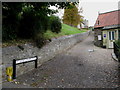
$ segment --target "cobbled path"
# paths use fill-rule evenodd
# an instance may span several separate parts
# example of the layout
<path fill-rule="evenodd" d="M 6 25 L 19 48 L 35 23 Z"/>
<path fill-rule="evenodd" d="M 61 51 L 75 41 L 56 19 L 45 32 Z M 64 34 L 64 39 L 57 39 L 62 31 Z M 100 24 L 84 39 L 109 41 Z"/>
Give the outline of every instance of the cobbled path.
<path fill-rule="evenodd" d="M 45 63 L 37 69 L 30 72 L 19 77 L 18 77 L 17 81 L 25 85 L 30 85 L 31 87 L 42 88 L 119 88 L 120 86 L 120 70 L 119 68 L 120 64 L 112 59 L 111 53 L 114 51 L 111 49 L 105 49 L 94 46 L 93 42 L 94 40 L 94 35 L 93 33 L 83 41 L 79 43 L 70 49 L 58 55 L 51 60 Z"/>

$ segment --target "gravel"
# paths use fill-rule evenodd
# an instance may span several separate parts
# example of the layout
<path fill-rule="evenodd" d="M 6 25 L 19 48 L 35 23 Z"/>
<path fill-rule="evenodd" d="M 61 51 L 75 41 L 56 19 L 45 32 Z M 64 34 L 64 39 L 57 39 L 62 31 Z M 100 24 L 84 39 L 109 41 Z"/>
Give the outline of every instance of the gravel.
<path fill-rule="evenodd" d="M 120 70 L 119 68 L 120 64 L 112 59 L 111 53 L 114 51 L 111 49 L 105 49 L 98 47 L 94 46 L 94 42 L 93 44 L 94 39 L 94 35 L 93 33 L 88 37 L 83 41 L 84 42 L 79 43 L 70 49 L 58 55 L 52 59 L 45 63 L 41 66 L 36 69 L 18 77 L 17 80 L 20 84 L 26 84 L 32 86 L 30 87 L 43 88 L 119 88 L 120 86 Z"/>

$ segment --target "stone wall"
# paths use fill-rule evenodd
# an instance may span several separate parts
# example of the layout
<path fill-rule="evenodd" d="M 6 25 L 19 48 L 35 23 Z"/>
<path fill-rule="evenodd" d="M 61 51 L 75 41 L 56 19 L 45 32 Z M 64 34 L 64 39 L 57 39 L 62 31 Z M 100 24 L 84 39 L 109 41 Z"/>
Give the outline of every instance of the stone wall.
<path fill-rule="evenodd" d="M 18 46 L 13 46 L 2 48 L 2 62 L 3 76 L 3 80 L 6 79 L 6 67 L 12 66 L 13 60 L 14 59 L 18 59 L 27 58 L 31 57 L 38 56 L 38 66 L 42 65 L 45 62 L 53 58 L 57 54 L 71 47 L 77 43 L 83 40 L 89 35 L 90 31 L 83 33 L 74 35 L 66 36 L 55 39 L 51 39 L 53 40 L 40 49 L 36 47 L 32 44 L 31 43 L 27 44 L 21 45 L 24 49 L 25 50 L 21 50 Z M 28 62 L 30 63 L 21 64 L 17 65 L 17 76 L 18 76 L 27 72 L 33 69 L 34 69 L 34 64 L 35 66 L 34 62 Z"/>
<path fill-rule="evenodd" d="M 100 29 L 95 29 L 94 32 L 94 44 L 99 47 L 102 47 L 103 45 L 103 37 L 102 39 L 102 40 L 98 40 L 98 35 L 101 35 L 102 38 L 103 36 L 102 37 L 102 30 Z"/>

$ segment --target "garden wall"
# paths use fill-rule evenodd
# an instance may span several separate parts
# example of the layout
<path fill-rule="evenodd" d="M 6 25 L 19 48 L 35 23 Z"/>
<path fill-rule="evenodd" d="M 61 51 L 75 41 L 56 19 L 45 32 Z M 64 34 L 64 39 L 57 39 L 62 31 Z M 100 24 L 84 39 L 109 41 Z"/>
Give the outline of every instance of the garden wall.
<path fill-rule="evenodd" d="M 2 65 L 1 65 L 3 70 L 3 74 L 2 77 L 3 75 L 3 80 L 6 80 L 6 67 L 12 66 L 13 60 L 14 59 L 19 59 L 31 57 L 38 56 L 38 66 L 42 65 L 45 62 L 51 59 L 57 55 L 55 54 L 57 54 L 73 46 L 79 42 L 81 42 L 83 40 L 89 35 L 90 31 L 83 33 L 74 35 L 66 36 L 55 39 L 51 39 L 53 40 L 40 49 L 31 44 L 32 43 L 21 45 L 24 49 L 25 50 L 21 50 L 18 46 L 13 46 L 2 48 Z M 27 72 L 33 69 L 34 69 L 34 64 L 35 66 L 34 62 L 30 62 L 28 63 L 17 65 L 17 76 L 18 76 Z"/>

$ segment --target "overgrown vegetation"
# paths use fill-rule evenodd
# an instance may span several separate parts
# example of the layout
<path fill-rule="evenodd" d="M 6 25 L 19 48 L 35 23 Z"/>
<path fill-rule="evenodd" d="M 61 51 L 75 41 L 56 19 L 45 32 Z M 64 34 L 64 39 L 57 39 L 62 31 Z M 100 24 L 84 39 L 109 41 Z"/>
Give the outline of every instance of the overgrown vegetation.
<path fill-rule="evenodd" d="M 115 43 L 120 47 L 120 40 L 117 40 Z"/>
<path fill-rule="evenodd" d="M 51 33 L 55 34 L 57 36 L 68 35 L 71 33 L 67 33 L 70 31 L 65 31 L 68 29 L 63 29 L 68 26 L 64 27 L 66 25 L 63 25 L 64 28 L 62 28 L 60 19 L 58 17 L 51 15 L 53 14 L 57 12 L 57 11 L 49 9 L 50 6 L 55 6 L 59 8 L 65 8 L 69 6 L 70 6 L 70 2 L 65 2 L 61 3 L 57 2 L 50 2 L 52 3 L 46 2 L 11 2 L 3 2 L 2 5 L 3 22 L 2 29 L 3 27 L 2 35 L 2 39 L 4 43 L 13 42 L 11 43 L 17 42 L 22 40 L 25 41 L 35 41 L 37 46 L 40 47 L 42 47 L 45 43 L 48 32 Z M 78 3 L 74 2 L 73 5 Z M 48 38 L 52 37 L 50 36 L 50 34 Z M 74 30 L 71 34 L 73 34 Z M 47 31 L 48 30 L 50 31 Z"/>
<path fill-rule="evenodd" d="M 88 30 L 83 29 L 79 30 L 78 28 L 72 27 L 66 24 L 62 24 L 62 28 L 60 33 L 56 33 L 51 31 L 52 30 L 47 30 L 42 36 L 42 39 L 38 39 L 41 37 L 41 35 L 36 36 L 36 38 L 34 40 L 35 40 L 37 45 L 39 48 L 43 46 L 41 45 L 43 45 L 47 42 L 45 41 L 49 41 L 53 38 L 56 38 L 67 35 L 73 35 L 74 34 L 86 32 Z M 21 40 L 17 39 L 19 40 L 10 40 L 9 42 L 3 43 L 3 46 L 17 45 L 26 43 L 27 42 L 32 42 L 34 41 L 31 39 L 21 39 L 23 40 L 19 39 Z M 42 40 L 43 39 L 45 40 Z"/>

